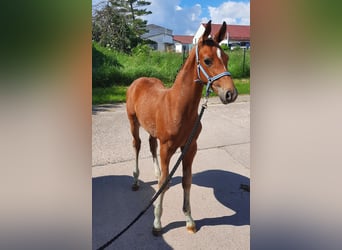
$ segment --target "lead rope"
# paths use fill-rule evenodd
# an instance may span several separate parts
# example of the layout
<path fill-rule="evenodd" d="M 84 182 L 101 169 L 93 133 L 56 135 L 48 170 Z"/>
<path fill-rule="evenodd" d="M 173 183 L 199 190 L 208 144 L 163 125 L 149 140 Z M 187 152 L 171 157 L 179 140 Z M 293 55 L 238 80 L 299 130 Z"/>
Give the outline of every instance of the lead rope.
<path fill-rule="evenodd" d="M 138 216 L 119 233 L 96 250 L 100 250 L 104 249 L 110 245 L 116 240 L 125 232 L 136 222 L 137 222 L 144 213 L 150 208 L 153 203 L 163 191 L 164 191 L 180 164 L 188 150 L 194 137 L 199 125 L 205 109 L 207 108 L 208 99 L 209 97 L 209 93 L 207 89 L 207 91 L 204 103 L 203 102 L 202 107 L 193 129 L 191 132 L 190 136 L 189 136 L 180 156 L 179 157 L 176 163 L 171 171 L 165 181 L 157 192 L 152 198 L 148 204 L 138 215 Z"/>

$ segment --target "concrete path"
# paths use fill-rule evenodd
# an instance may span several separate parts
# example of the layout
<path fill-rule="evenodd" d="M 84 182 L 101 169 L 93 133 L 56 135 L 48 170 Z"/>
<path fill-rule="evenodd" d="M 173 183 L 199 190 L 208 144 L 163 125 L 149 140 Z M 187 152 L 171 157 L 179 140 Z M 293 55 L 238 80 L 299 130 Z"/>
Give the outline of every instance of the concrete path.
<path fill-rule="evenodd" d="M 151 234 L 153 219 L 153 206 L 148 210 L 144 216 L 107 249 L 249 249 L 250 233 L 250 193 L 239 187 L 250 184 L 250 105 L 249 96 L 239 96 L 236 102 L 225 106 L 216 98 L 211 98 L 202 120 L 203 129 L 198 140 L 198 151 L 193 164 L 193 183 L 191 191 L 191 200 L 192 214 L 198 229 L 197 234 L 190 234 L 186 231 L 182 207 L 181 166 L 176 172 L 172 180 L 171 188 L 166 192 L 164 200 L 164 209 L 162 218 L 163 232 L 162 237 L 155 237 Z M 116 105 L 93 106 L 93 138 L 92 147 L 93 165 L 92 169 L 93 181 L 93 249 L 97 248 L 117 234 L 133 220 L 148 203 L 158 187 L 154 176 L 153 165 L 148 143 L 148 134 L 141 128 L 142 149 L 140 155 L 140 174 L 141 186 L 138 192 L 131 192 L 132 176 L 134 161 L 134 154 L 130 132 L 124 104 Z M 172 159 L 170 169 L 172 168 L 179 154 L 179 150 Z"/>

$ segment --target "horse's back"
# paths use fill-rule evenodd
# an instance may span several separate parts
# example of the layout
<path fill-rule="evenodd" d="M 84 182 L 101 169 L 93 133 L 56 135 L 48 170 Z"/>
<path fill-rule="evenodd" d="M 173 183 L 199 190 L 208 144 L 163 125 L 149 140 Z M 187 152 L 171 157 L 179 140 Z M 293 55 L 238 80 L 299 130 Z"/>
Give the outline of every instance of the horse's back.
<path fill-rule="evenodd" d="M 126 97 L 126 105 L 128 114 L 135 114 L 139 112 L 146 112 L 154 110 L 162 104 L 165 98 L 164 98 L 167 91 L 162 81 L 156 78 L 142 77 L 132 82 L 132 83 L 127 90 Z"/>
<path fill-rule="evenodd" d="M 126 104 L 127 106 L 136 105 L 140 105 L 147 104 L 144 102 L 152 102 L 160 97 L 162 94 L 166 89 L 162 81 L 156 78 L 146 77 L 141 77 L 132 82 L 132 83 L 127 90 L 126 97 Z"/>
<path fill-rule="evenodd" d="M 135 95 L 148 91 L 152 91 L 155 89 L 159 90 L 161 89 L 165 89 L 165 88 L 162 81 L 156 78 L 148 77 L 142 77 L 133 81 L 131 85 L 130 85 L 128 89 L 127 94 L 128 95 L 134 94 Z M 131 93 L 134 92 L 136 93 Z"/>

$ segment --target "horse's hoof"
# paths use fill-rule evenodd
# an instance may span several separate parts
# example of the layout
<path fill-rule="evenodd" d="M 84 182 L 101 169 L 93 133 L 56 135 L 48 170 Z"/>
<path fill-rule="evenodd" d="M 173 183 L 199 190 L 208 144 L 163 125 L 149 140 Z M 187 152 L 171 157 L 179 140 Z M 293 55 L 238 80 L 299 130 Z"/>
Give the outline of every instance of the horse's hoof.
<path fill-rule="evenodd" d="M 187 226 L 186 228 L 188 232 L 192 234 L 196 233 L 196 226 L 194 225 L 192 226 Z"/>
<path fill-rule="evenodd" d="M 161 236 L 162 232 L 162 229 L 161 228 L 159 229 L 153 227 L 152 232 L 153 235 L 157 237 L 160 236 Z"/>
<path fill-rule="evenodd" d="M 139 189 L 139 185 L 137 184 L 133 184 L 132 187 L 132 191 L 137 191 Z"/>

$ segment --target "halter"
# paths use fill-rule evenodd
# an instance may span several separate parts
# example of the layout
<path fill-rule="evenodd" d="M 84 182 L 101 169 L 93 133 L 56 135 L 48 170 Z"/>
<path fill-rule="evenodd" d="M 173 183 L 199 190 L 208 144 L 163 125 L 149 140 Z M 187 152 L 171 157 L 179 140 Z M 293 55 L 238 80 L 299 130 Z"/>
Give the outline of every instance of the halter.
<path fill-rule="evenodd" d="M 197 67 L 197 71 L 198 79 L 197 79 L 194 81 L 200 83 L 204 83 L 200 78 L 200 71 L 202 72 L 207 79 L 208 80 L 206 90 L 206 97 L 210 96 L 209 95 L 211 86 L 213 82 L 224 76 L 231 76 L 231 73 L 227 71 L 221 73 L 215 76 L 211 77 L 209 76 L 200 63 L 199 57 L 198 54 L 198 43 L 196 46 L 196 55 Z"/>

